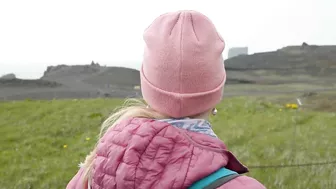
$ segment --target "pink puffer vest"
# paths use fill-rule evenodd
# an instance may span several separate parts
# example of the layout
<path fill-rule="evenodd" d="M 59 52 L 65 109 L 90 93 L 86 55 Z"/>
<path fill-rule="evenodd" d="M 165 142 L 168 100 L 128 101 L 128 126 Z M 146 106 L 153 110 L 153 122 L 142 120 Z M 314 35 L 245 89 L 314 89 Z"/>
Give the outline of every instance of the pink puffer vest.
<path fill-rule="evenodd" d="M 177 189 L 188 188 L 192 184 L 217 170 L 223 166 L 239 173 L 245 173 L 249 170 L 239 162 L 232 153 L 228 151 L 222 141 L 216 138 L 174 127 L 168 123 L 142 118 L 133 118 L 135 119 L 126 120 L 108 131 L 99 142 L 97 149 L 97 154 L 93 166 L 92 179 L 90 185 L 92 189 L 168 189 L 172 188 Z M 264 189 L 265 187 L 256 180 L 246 176 L 240 176 L 219 187 L 222 189 Z M 83 189 L 82 175 L 84 170 L 81 168 L 68 185 L 66 189 Z"/>

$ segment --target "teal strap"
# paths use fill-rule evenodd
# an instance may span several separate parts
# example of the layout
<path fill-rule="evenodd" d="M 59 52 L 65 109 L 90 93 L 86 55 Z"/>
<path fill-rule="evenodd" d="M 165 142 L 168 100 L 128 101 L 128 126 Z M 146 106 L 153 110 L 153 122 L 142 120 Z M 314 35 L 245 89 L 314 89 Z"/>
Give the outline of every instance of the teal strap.
<path fill-rule="evenodd" d="M 219 179 L 227 176 L 234 175 L 238 175 L 238 173 L 228 169 L 224 168 L 220 168 L 220 169 L 206 177 L 192 184 L 191 187 L 188 188 L 193 189 L 202 189 Z"/>

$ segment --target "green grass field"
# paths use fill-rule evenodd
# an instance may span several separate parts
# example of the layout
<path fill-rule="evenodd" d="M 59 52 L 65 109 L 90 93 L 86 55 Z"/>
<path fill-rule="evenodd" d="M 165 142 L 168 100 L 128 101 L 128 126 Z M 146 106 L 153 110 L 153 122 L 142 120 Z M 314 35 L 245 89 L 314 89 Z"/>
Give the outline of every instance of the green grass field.
<path fill-rule="evenodd" d="M 5 189 L 17 188 L 21 189 L 64 188 L 68 182 L 77 171 L 79 162 L 84 160 L 85 156 L 95 144 L 101 121 L 117 106 L 121 104 L 122 100 L 104 99 L 83 100 L 23 101 L 0 102 L 0 188 Z M 300 110 L 289 109 L 283 108 L 287 98 L 280 100 L 255 97 L 237 97 L 225 99 L 218 107 L 218 115 L 212 118 L 214 129 L 219 136 L 244 164 L 248 166 L 301 164 L 316 162 L 336 161 L 336 116 L 335 111 L 318 112 L 313 108 L 307 108 Z M 336 165 L 273 168 L 251 168 L 249 174 L 265 184 L 267 188 L 288 189 L 336 189 Z M 294 129 L 296 125 L 296 136 L 294 136 Z"/>

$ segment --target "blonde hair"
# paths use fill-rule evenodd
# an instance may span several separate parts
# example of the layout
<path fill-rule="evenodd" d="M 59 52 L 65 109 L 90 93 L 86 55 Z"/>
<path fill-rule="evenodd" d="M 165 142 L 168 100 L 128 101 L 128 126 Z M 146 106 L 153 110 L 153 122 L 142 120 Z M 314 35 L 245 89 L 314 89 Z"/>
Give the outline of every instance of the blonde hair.
<path fill-rule="evenodd" d="M 113 114 L 108 117 L 102 124 L 101 129 L 99 135 L 99 139 L 110 129 L 112 128 L 121 121 L 126 119 L 133 118 L 144 118 L 157 119 L 161 119 L 170 118 L 157 112 L 149 107 L 143 102 L 139 100 L 135 99 L 129 99 L 125 101 L 124 105 L 116 109 Z M 87 181 L 91 179 L 92 166 L 96 153 L 96 148 L 98 143 L 97 143 L 93 151 L 87 156 L 83 165 L 85 170 L 83 180 L 84 183 L 87 184 Z"/>

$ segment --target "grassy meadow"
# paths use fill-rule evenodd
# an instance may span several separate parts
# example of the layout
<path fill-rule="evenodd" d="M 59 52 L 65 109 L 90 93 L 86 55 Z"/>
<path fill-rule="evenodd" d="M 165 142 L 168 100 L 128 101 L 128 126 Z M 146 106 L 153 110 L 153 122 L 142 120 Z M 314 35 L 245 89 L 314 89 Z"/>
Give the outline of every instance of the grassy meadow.
<path fill-rule="evenodd" d="M 59 189 L 64 188 L 68 182 L 77 171 L 79 163 L 84 160 L 85 156 L 92 148 L 96 141 L 101 121 L 117 106 L 122 104 L 122 100 L 112 99 L 89 99 L 85 100 L 18 101 L 0 102 L 0 189 L 33 189 L 52 188 Z M 336 95 L 329 95 L 329 97 L 305 99 L 305 103 L 310 103 L 305 107 L 297 109 L 286 108 L 285 103 L 295 103 L 294 97 L 285 96 L 279 97 L 242 97 L 226 98 L 218 107 L 218 115 L 211 118 L 215 131 L 218 135 L 245 165 L 252 166 L 302 164 L 317 162 L 336 161 L 336 148 L 335 144 L 336 138 L 336 99 L 330 98 Z M 248 175 L 256 178 L 268 188 L 287 189 L 336 189 L 336 168 L 335 164 L 327 165 L 305 166 L 299 167 L 251 168 Z"/>

